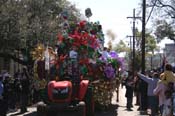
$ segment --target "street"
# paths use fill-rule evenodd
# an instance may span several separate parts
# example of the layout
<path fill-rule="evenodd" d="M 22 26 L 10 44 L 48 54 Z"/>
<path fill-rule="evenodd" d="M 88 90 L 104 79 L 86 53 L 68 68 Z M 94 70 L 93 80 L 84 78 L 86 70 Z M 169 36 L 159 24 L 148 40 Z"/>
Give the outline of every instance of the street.
<path fill-rule="evenodd" d="M 140 115 L 138 111 L 137 110 L 138 106 L 136 106 L 134 105 L 133 110 L 134 111 L 127 111 L 126 108 L 125 90 L 125 88 L 120 88 L 119 102 L 116 102 L 116 93 L 114 93 L 112 100 L 112 104 L 110 108 L 106 111 L 99 111 L 95 112 L 95 116 L 149 116 L 147 115 Z M 28 110 L 29 112 L 24 113 L 26 114 L 19 114 L 19 110 L 16 112 L 10 113 L 9 112 L 7 116 L 36 116 L 36 108 L 34 105 L 33 107 L 29 107 Z M 60 113 L 56 115 L 63 116 L 76 116 L 76 112 L 72 111 L 70 112 L 58 112 Z M 134 96 L 133 105 L 134 103 L 135 105 L 135 98 Z"/>

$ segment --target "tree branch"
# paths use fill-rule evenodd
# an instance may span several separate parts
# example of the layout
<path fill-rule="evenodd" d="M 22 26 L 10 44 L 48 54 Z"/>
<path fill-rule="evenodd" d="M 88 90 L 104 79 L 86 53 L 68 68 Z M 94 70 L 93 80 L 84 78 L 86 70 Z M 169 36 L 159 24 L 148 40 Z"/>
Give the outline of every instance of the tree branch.
<path fill-rule="evenodd" d="M 159 7 L 168 7 L 172 9 L 174 12 L 175 10 L 175 8 L 173 6 L 166 4 L 165 5 L 162 1 L 158 0 L 158 1 L 161 6 Z"/>

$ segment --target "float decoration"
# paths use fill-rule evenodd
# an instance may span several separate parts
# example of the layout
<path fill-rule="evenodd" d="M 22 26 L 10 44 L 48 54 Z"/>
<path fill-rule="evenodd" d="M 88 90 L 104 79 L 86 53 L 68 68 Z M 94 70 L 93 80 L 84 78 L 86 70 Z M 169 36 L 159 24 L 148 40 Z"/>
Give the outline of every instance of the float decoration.
<path fill-rule="evenodd" d="M 85 78 L 90 80 L 91 83 L 94 88 L 94 94 L 95 102 L 96 102 L 104 106 L 109 106 L 111 103 L 112 94 L 114 90 L 115 86 L 115 80 L 117 76 L 116 72 L 117 72 L 118 68 L 122 66 L 122 62 L 115 51 L 110 52 L 108 58 L 103 58 L 101 53 L 103 52 L 104 44 L 104 35 L 103 33 L 101 24 L 98 22 L 92 23 L 94 22 L 81 21 L 78 23 L 72 23 L 68 24 L 67 21 L 68 17 L 66 12 L 65 11 L 62 15 L 61 14 L 63 22 L 62 27 L 62 31 L 58 33 L 57 38 L 58 38 L 56 48 L 57 46 L 57 53 L 56 53 L 54 61 L 52 61 L 54 65 L 50 67 L 50 72 L 53 72 L 55 79 L 57 76 L 57 80 L 64 77 L 65 76 L 73 75 L 76 71 L 78 75 L 79 73 L 79 77 Z M 38 58 L 43 57 L 43 53 L 46 49 L 42 45 L 38 45 L 34 51 L 31 53 L 33 53 L 33 57 L 36 62 Z M 76 48 L 77 56 L 76 58 L 72 57 L 71 59 L 70 54 L 71 50 L 75 47 Z M 37 66 L 34 66 L 35 77 L 39 80 L 43 80 L 35 73 L 39 73 L 35 70 Z M 73 67 L 74 71 L 73 72 L 71 68 L 69 67 Z M 49 54 L 50 56 L 50 51 Z M 71 52 L 74 53 L 76 52 Z"/>

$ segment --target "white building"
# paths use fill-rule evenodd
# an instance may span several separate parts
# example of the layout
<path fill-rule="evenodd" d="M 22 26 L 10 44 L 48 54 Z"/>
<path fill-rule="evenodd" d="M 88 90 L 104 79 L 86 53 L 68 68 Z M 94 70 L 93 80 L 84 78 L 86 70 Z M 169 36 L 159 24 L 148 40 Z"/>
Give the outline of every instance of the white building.
<path fill-rule="evenodd" d="M 175 66 L 175 43 L 171 43 L 173 44 L 165 44 L 165 46 L 164 51 L 167 62 L 174 66 Z"/>

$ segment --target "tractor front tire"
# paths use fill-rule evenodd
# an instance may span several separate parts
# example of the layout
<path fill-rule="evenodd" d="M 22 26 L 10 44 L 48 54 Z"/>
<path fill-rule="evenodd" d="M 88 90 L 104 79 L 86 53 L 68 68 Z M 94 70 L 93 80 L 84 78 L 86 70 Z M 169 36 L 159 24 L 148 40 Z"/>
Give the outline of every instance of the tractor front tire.
<path fill-rule="evenodd" d="M 42 102 L 40 102 L 39 104 L 38 102 L 37 109 L 37 116 L 47 116 L 47 105 Z"/>
<path fill-rule="evenodd" d="M 84 101 L 80 101 L 82 102 L 79 102 L 78 107 L 78 116 L 86 116 L 86 106 Z"/>

